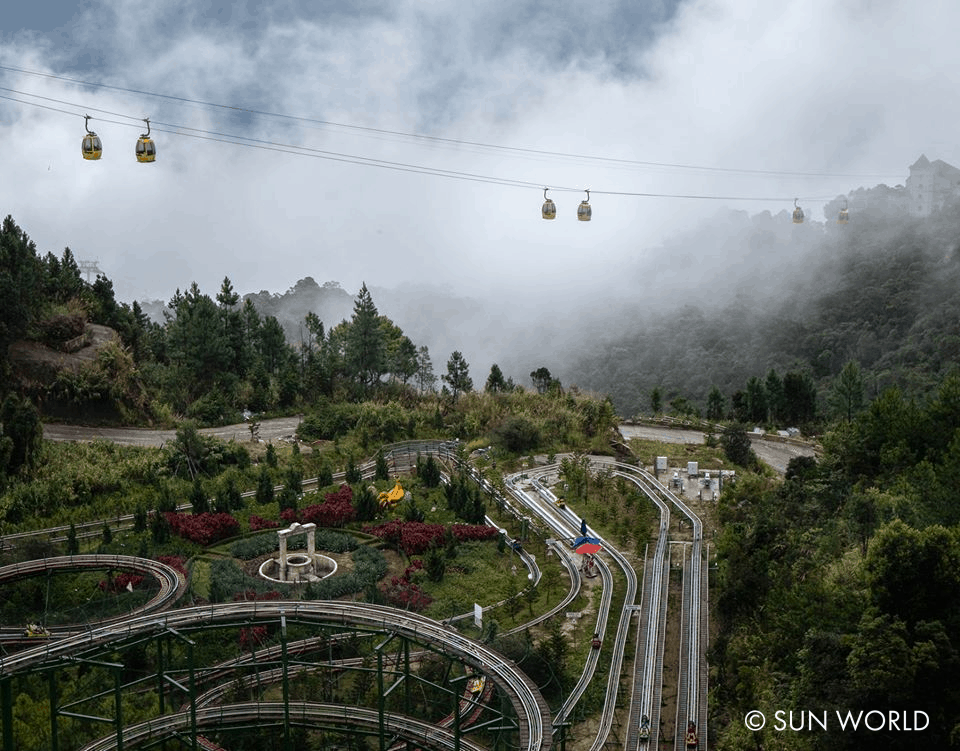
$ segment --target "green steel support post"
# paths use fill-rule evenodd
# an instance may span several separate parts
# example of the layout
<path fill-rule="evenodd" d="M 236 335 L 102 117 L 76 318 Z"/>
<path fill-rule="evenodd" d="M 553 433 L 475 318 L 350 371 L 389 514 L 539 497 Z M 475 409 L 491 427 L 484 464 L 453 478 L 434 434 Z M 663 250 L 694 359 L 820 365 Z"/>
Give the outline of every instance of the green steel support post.
<path fill-rule="evenodd" d="M 411 716 L 410 665 L 410 647 L 408 639 L 404 639 L 403 643 L 404 655 L 404 711 L 407 716 Z"/>
<path fill-rule="evenodd" d="M 51 727 L 51 751 L 59 751 L 58 732 L 58 723 L 57 718 L 58 714 L 57 699 L 57 694 L 56 671 L 52 669 L 49 674 L 49 703 Z"/>
<path fill-rule="evenodd" d="M 377 668 L 378 690 L 378 711 L 379 733 L 379 751 L 386 751 L 385 734 L 385 721 L 384 717 L 385 705 L 384 691 L 383 668 L 383 658 L 382 653 L 378 647 L 377 652 Z"/>
<path fill-rule="evenodd" d="M 158 671 L 157 675 L 159 700 L 159 712 L 161 716 L 165 713 L 165 691 L 163 665 L 163 635 L 157 635 L 157 655 Z"/>
<path fill-rule="evenodd" d="M 460 704 L 460 699 L 459 694 L 455 688 L 452 692 L 454 707 L 453 711 L 454 715 L 454 751 L 460 751 L 461 747 L 461 727 Z"/>
<path fill-rule="evenodd" d="M 15 751 L 13 740 L 13 705 L 11 679 L 9 676 L 0 681 L 0 705 L 2 705 L 3 741 L 3 751 Z"/>
<path fill-rule="evenodd" d="M 115 713 L 116 735 L 116 747 L 117 751 L 124 751 L 123 738 L 122 699 L 121 686 L 122 688 L 122 668 L 117 666 L 114 670 L 115 686 L 114 690 L 115 694 Z"/>
<path fill-rule="evenodd" d="M 289 684 L 286 623 L 285 615 L 281 614 L 281 645 L 282 667 L 282 690 L 284 709 L 284 720 L 283 725 L 284 741 L 283 745 L 284 751 L 292 751 L 290 731 L 289 710 Z"/>
<path fill-rule="evenodd" d="M 189 675 L 189 688 L 191 731 L 191 751 L 198 751 L 196 710 L 196 691 L 194 661 L 194 642 L 191 640 L 187 640 L 188 665 Z"/>

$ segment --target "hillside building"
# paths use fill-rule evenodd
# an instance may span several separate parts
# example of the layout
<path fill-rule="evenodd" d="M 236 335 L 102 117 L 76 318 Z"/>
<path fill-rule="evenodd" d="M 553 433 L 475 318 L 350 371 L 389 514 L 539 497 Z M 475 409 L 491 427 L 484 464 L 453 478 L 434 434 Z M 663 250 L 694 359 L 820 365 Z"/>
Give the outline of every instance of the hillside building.
<path fill-rule="evenodd" d="M 947 203 L 960 197 L 960 169 L 939 160 L 931 162 L 922 154 L 919 159 L 909 168 L 910 174 L 906 181 L 906 190 L 908 198 L 908 211 L 915 216 L 927 216 Z"/>

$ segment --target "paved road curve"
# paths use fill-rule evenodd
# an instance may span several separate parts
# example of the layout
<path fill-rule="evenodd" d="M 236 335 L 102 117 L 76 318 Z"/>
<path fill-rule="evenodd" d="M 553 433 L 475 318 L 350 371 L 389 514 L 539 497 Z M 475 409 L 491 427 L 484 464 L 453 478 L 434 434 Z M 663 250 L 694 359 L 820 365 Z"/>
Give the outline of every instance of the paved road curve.
<path fill-rule="evenodd" d="M 815 451 L 812 446 L 790 443 L 783 443 L 758 437 L 751 437 L 753 449 L 760 460 L 766 463 L 779 473 L 784 474 L 790 459 L 799 456 L 815 456 Z M 705 437 L 703 431 L 657 426 L 635 425 L 621 425 L 620 430 L 626 439 L 639 438 L 670 443 L 704 443 Z"/>
<path fill-rule="evenodd" d="M 49 440 L 60 441 L 88 441 L 102 439 L 123 445 L 150 446 L 160 446 L 174 439 L 176 434 L 175 430 L 161 430 L 145 428 L 111 428 L 68 425 L 51 423 L 43 425 L 43 437 Z M 260 436 L 263 441 L 277 440 L 294 434 L 300 422 L 299 416 L 263 420 L 260 424 Z M 224 440 L 250 441 L 250 433 L 247 422 L 216 428 L 203 428 L 199 432 L 206 435 L 212 435 Z"/>

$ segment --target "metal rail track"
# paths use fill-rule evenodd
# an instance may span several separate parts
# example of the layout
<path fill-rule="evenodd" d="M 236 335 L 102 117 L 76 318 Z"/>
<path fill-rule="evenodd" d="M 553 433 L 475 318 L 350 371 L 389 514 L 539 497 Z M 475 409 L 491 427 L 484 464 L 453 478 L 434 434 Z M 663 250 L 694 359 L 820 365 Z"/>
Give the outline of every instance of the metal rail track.
<path fill-rule="evenodd" d="M 700 736 L 700 747 L 705 747 L 707 715 L 706 704 L 706 681 L 702 634 L 705 629 L 705 611 L 700 608 L 705 599 L 706 585 L 702 572 L 702 521 L 685 502 L 647 472 L 631 465 L 615 465 L 621 467 L 628 468 L 631 478 L 649 494 L 659 495 L 673 504 L 689 519 L 693 532 L 693 541 L 690 546 L 689 567 L 689 577 L 685 576 L 682 621 L 681 626 L 685 643 L 678 678 L 678 718 L 676 731 L 675 748 L 679 751 L 686 751 L 684 738 L 688 722 L 693 722 Z M 651 748 L 654 748 L 654 723 L 651 715 Z M 682 705 L 686 716 L 679 714 Z"/>
<path fill-rule="evenodd" d="M 170 630 L 185 631 L 219 625 L 277 621 L 284 617 L 290 621 L 357 628 L 385 633 L 393 633 L 415 640 L 426 641 L 488 676 L 512 704 L 517 718 L 521 749 L 528 751 L 547 751 L 552 745 L 549 709 L 535 685 L 511 662 L 487 646 L 452 631 L 440 624 L 415 614 L 383 606 L 335 601 L 298 602 L 294 601 L 238 602 L 180 609 L 163 614 L 131 618 L 120 624 L 94 629 L 0 658 L 0 677 L 25 672 L 54 664 L 70 656 L 95 653 L 117 642 L 136 641 Z"/>
<path fill-rule="evenodd" d="M 366 728 L 370 734 L 377 734 L 379 727 L 379 716 L 377 711 L 351 705 L 292 702 L 286 706 L 282 703 L 255 702 L 214 706 L 196 709 L 196 725 L 199 730 L 222 730 L 254 727 L 265 728 L 281 726 L 287 717 L 291 725 L 317 729 Z M 455 749 L 455 740 L 452 732 L 423 721 L 392 713 L 384 713 L 384 723 L 390 733 L 418 745 L 432 749 Z M 192 720 L 189 710 L 141 723 L 124 729 L 123 740 L 124 745 L 137 745 L 149 741 L 155 742 L 190 732 Z M 78 751 L 113 751 L 118 748 L 116 736 L 110 736 L 85 745 Z M 460 748 L 466 751 L 484 751 L 484 748 L 461 736 L 459 740 Z"/>
<path fill-rule="evenodd" d="M 50 637 L 64 637 L 91 629 L 123 622 L 132 617 L 152 613 L 166 609 L 175 602 L 186 588 L 186 582 L 183 576 L 174 568 L 158 561 L 130 556 L 90 554 L 36 559 L 0 567 L 0 584 L 50 571 L 116 569 L 150 575 L 160 583 L 159 591 L 147 603 L 128 613 L 75 627 L 64 627 L 50 626 Z M 22 641 L 24 637 L 22 627 L 0 627 L 0 641 Z M 35 642 L 39 637 L 29 637 L 28 642 Z"/>

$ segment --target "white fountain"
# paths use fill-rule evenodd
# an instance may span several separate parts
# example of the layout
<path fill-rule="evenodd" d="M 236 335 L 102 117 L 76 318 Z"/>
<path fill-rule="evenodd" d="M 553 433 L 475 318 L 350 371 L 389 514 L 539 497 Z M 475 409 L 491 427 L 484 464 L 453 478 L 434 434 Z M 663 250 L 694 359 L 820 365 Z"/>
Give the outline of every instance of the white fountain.
<path fill-rule="evenodd" d="M 279 544 L 279 557 L 268 559 L 261 564 L 259 572 L 262 577 L 274 582 L 283 583 L 295 583 L 319 581 L 335 573 L 337 569 L 337 562 L 330 557 L 316 553 L 315 544 L 316 525 L 313 523 L 301 524 L 295 521 L 289 528 L 278 530 Z M 307 548 L 305 553 L 300 551 L 288 553 L 288 537 L 307 534 Z"/>

